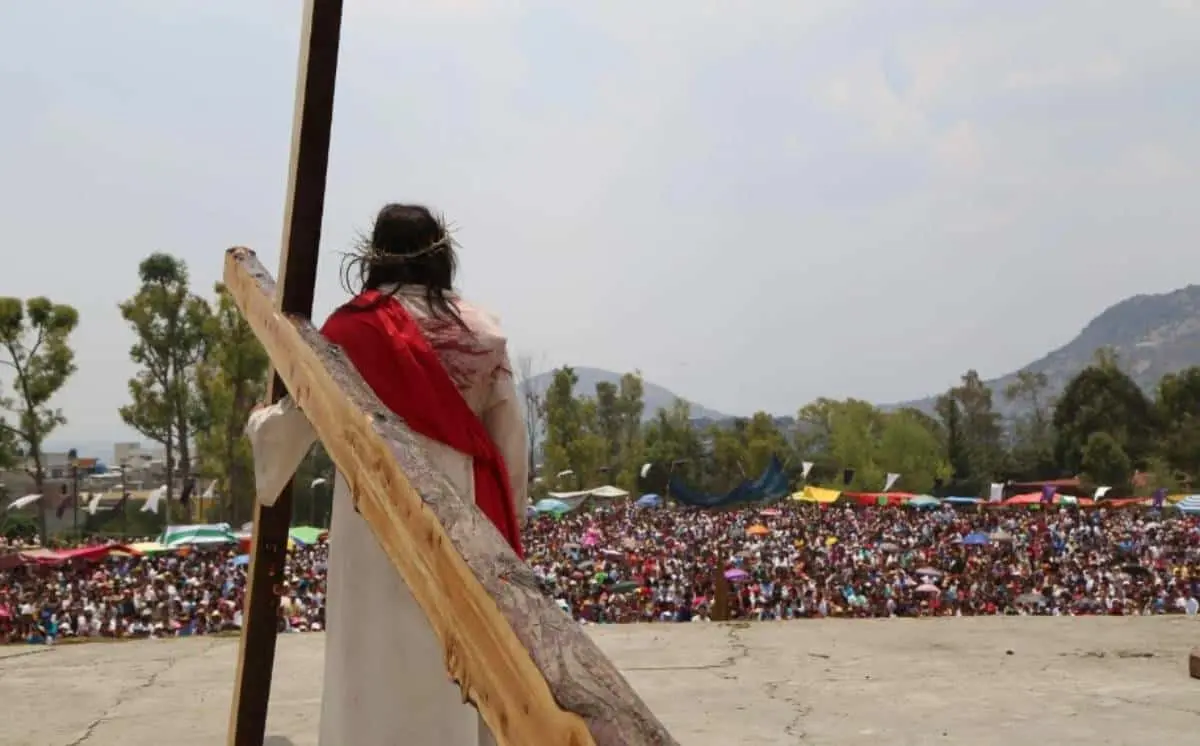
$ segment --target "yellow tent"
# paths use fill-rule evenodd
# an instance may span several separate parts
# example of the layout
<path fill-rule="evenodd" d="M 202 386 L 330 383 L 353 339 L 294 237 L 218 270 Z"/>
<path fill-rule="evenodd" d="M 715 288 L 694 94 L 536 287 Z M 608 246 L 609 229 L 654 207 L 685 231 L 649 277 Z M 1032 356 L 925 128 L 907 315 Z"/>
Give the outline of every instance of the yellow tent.
<path fill-rule="evenodd" d="M 803 490 L 795 493 L 791 496 L 793 500 L 827 504 L 835 502 L 841 495 L 841 491 L 824 488 L 811 486 L 806 486 Z"/>

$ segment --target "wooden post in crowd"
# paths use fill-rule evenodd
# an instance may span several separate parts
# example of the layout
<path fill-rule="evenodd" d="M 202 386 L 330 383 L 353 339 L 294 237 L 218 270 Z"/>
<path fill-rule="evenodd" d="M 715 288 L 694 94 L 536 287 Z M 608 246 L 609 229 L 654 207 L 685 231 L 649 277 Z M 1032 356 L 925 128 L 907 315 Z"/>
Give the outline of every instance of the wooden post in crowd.
<path fill-rule="evenodd" d="M 719 550 L 713 573 L 714 593 L 711 619 L 715 621 L 729 621 L 730 617 L 729 598 L 729 586 L 728 579 L 724 576 L 725 570 L 726 558 L 723 550 Z"/>
<path fill-rule="evenodd" d="M 318 262 L 343 5 L 342 0 L 306 0 L 301 34 L 287 194 L 283 225 L 278 290 L 275 300 L 281 312 L 305 318 L 311 317 Z M 244 605 L 243 624 L 228 736 L 228 746 L 261 746 L 264 740 L 276 641 L 279 599 L 275 589 L 281 580 L 292 513 L 292 486 L 290 482 L 272 507 L 257 506 L 254 510 L 252 547 Z M 269 395 L 273 403 L 288 394 L 277 370 L 271 376 Z"/>

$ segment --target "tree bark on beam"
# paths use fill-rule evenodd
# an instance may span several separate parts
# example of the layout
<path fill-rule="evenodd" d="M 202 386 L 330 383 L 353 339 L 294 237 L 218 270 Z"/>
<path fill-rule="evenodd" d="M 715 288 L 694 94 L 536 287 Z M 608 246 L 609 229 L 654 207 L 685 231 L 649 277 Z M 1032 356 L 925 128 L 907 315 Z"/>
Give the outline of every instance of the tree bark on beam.
<path fill-rule="evenodd" d="M 293 398 L 305 413 L 348 484 L 360 512 L 429 619 L 443 647 L 450 676 L 461 686 L 465 699 L 476 706 L 501 746 L 651 746 L 677 743 L 581 627 L 540 592 L 535 577 L 473 503 L 466 503 L 429 463 L 404 423 L 379 402 L 340 350 L 326 341 L 306 319 L 286 317 L 275 308 L 273 279 L 250 249 L 236 248 L 227 252 L 224 281 Z"/>

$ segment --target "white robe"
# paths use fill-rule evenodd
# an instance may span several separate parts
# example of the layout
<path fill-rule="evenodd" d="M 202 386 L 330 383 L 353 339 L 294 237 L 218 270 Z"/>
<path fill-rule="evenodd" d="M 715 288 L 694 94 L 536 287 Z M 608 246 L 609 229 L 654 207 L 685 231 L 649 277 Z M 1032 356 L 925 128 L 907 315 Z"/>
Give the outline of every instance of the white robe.
<path fill-rule="evenodd" d="M 495 742 L 483 721 L 471 706 L 463 704 L 460 691 L 447 675 L 442 648 L 418 604 L 353 505 L 344 477 L 337 475 L 331 520 L 326 617 L 326 648 L 319 746 L 489 746 Z M 475 355 L 463 355 L 456 343 L 462 343 L 462 334 L 429 314 L 420 293 L 403 291 L 397 296 L 425 331 L 471 408 L 478 414 L 504 458 L 510 474 L 517 515 L 523 522 L 527 503 L 528 449 L 526 430 L 502 333 L 493 318 L 460 300 L 456 301 L 463 319 L 474 334 Z M 265 504 L 272 504 L 317 437 L 302 412 L 287 400 L 252 413 L 246 429 L 254 451 L 258 498 Z M 474 495 L 472 458 L 439 443 L 416 435 L 435 468 L 439 468 L 463 497 Z"/>

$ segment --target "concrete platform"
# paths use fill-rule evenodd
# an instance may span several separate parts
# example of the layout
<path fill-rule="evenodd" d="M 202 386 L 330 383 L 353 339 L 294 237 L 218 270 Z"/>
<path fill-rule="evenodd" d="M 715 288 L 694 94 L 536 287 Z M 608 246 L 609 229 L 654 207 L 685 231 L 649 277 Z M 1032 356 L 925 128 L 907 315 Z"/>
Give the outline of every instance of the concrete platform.
<path fill-rule="evenodd" d="M 791 622 L 733 625 L 652 625 L 593 628 L 591 632 L 685 746 L 838 744 L 1013 746 L 1023 744 L 1142 746 L 1152 743 L 1193 743 L 1200 728 L 1200 681 L 1188 677 L 1188 653 L 1200 640 L 1200 622 L 1193 618 L 980 619 Z M 60 646 L 53 648 L 0 647 L 0 744 L 7 746 L 209 746 L 224 743 L 236 652 L 233 638 Z M 323 639 L 319 634 L 281 637 L 269 727 L 271 746 L 316 746 Z"/>

